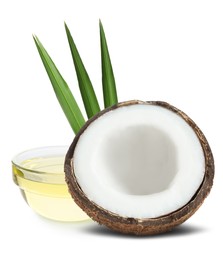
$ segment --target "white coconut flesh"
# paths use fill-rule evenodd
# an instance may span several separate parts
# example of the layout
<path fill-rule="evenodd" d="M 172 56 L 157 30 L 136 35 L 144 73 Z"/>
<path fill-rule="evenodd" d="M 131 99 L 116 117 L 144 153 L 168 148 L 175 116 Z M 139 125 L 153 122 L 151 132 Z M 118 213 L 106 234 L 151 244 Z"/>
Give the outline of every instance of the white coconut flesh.
<path fill-rule="evenodd" d="M 203 151 L 201 145 L 197 136 L 191 127 L 177 114 L 163 107 L 154 105 L 135 104 L 132 105 L 120 107 L 104 114 L 92 122 L 81 135 L 75 148 L 73 159 L 74 171 L 77 180 L 82 190 L 90 200 L 106 210 L 124 217 L 141 218 L 155 218 L 172 212 L 180 208 L 189 202 L 196 192 L 201 184 L 205 173 L 205 160 Z"/>

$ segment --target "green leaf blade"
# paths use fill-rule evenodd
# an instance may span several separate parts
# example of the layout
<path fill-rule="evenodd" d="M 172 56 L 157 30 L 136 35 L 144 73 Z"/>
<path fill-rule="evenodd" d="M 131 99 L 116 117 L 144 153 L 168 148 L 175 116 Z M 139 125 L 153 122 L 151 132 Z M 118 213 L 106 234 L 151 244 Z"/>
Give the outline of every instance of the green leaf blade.
<path fill-rule="evenodd" d="M 49 55 L 45 49 L 42 44 L 36 36 L 33 36 L 35 43 L 41 59 L 45 68 L 52 85 L 57 98 L 70 124 L 75 134 L 76 133 L 77 134 L 81 128 L 85 123 L 84 117 L 83 116 L 77 104 L 75 99 L 72 94 L 66 82 L 61 75 L 59 71 Z"/>
<path fill-rule="evenodd" d="M 106 108 L 113 105 L 118 103 L 118 100 L 116 86 L 113 70 L 109 53 L 105 34 L 101 21 L 99 21 L 100 33 L 101 52 L 101 56 L 102 76 L 102 82 L 103 88 L 104 104 L 105 108 Z"/>
<path fill-rule="evenodd" d="M 74 41 L 69 29 L 65 23 L 65 28 L 69 45 L 73 60 L 74 65 L 76 72 L 79 85 L 80 93 L 81 91 L 82 98 L 88 118 L 90 118 L 99 112 L 100 112 L 100 107 L 91 82 L 87 72 L 85 68 Z"/>

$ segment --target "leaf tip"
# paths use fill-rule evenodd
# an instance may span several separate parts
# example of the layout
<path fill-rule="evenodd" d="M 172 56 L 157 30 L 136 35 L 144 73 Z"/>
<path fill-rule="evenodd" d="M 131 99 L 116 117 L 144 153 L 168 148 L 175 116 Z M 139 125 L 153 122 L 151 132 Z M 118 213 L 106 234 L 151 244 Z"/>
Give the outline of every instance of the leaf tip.
<path fill-rule="evenodd" d="M 64 20 L 64 24 L 67 35 L 70 34 L 70 31 L 65 21 Z"/>
<path fill-rule="evenodd" d="M 38 48 L 40 42 L 38 38 L 35 34 L 32 34 L 33 39 L 37 48 Z"/>
<path fill-rule="evenodd" d="M 64 20 L 64 26 L 66 30 L 68 28 L 66 22 Z"/>
<path fill-rule="evenodd" d="M 32 34 L 32 36 L 34 40 L 35 42 L 37 37 L 35 34 L 34 34 Z"/>
<path fill-rule="evenodd" d="M 101 19 L 99 19 L 99 26 L 101 31 L 103 31 L 103 25 Z"/>

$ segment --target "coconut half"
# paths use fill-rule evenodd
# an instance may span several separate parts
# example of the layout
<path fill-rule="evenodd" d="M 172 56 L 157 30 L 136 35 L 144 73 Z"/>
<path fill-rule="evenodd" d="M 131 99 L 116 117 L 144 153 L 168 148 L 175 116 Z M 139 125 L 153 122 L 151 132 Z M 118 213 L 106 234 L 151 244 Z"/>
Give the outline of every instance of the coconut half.
<path fill-rule="evenodd" d="M 187 220 L 200 206 L 212 188 L 214 173 L 214 162 L 211 150 L 205 136 L 192 120 L 183 112 L 165 102 L 152 102 L 130 101 L 124 102 L 104 110 L 88 121 L 75 138 L 66 156 L 65 167 L 66 180 L 71 194 L 76 203 L 94 220 L 116 231 L 140 235 L 155 234 L 167 231 Z"/>

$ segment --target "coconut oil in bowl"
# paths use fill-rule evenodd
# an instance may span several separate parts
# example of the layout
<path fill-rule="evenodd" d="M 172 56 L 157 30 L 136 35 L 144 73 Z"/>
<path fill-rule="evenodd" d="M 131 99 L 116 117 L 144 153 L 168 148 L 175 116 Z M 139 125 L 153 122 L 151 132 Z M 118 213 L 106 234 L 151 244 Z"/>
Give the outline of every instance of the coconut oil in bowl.
<path fill-rule="evenodd" d="M 25 200 L 32 209 L 39 214 L 49 219 L 61 221 L 81 221 L 89 219 L 87 215 L 75 204 L 68 191 L 68 188 L 65 181 L 64 166 L 64 161 L 67 147 L 59 146 L 55 147 L 46 147 L 33 149 L 19 154 L 13 158 L 12 163 L 13 180 L 18 185 Z"/>

